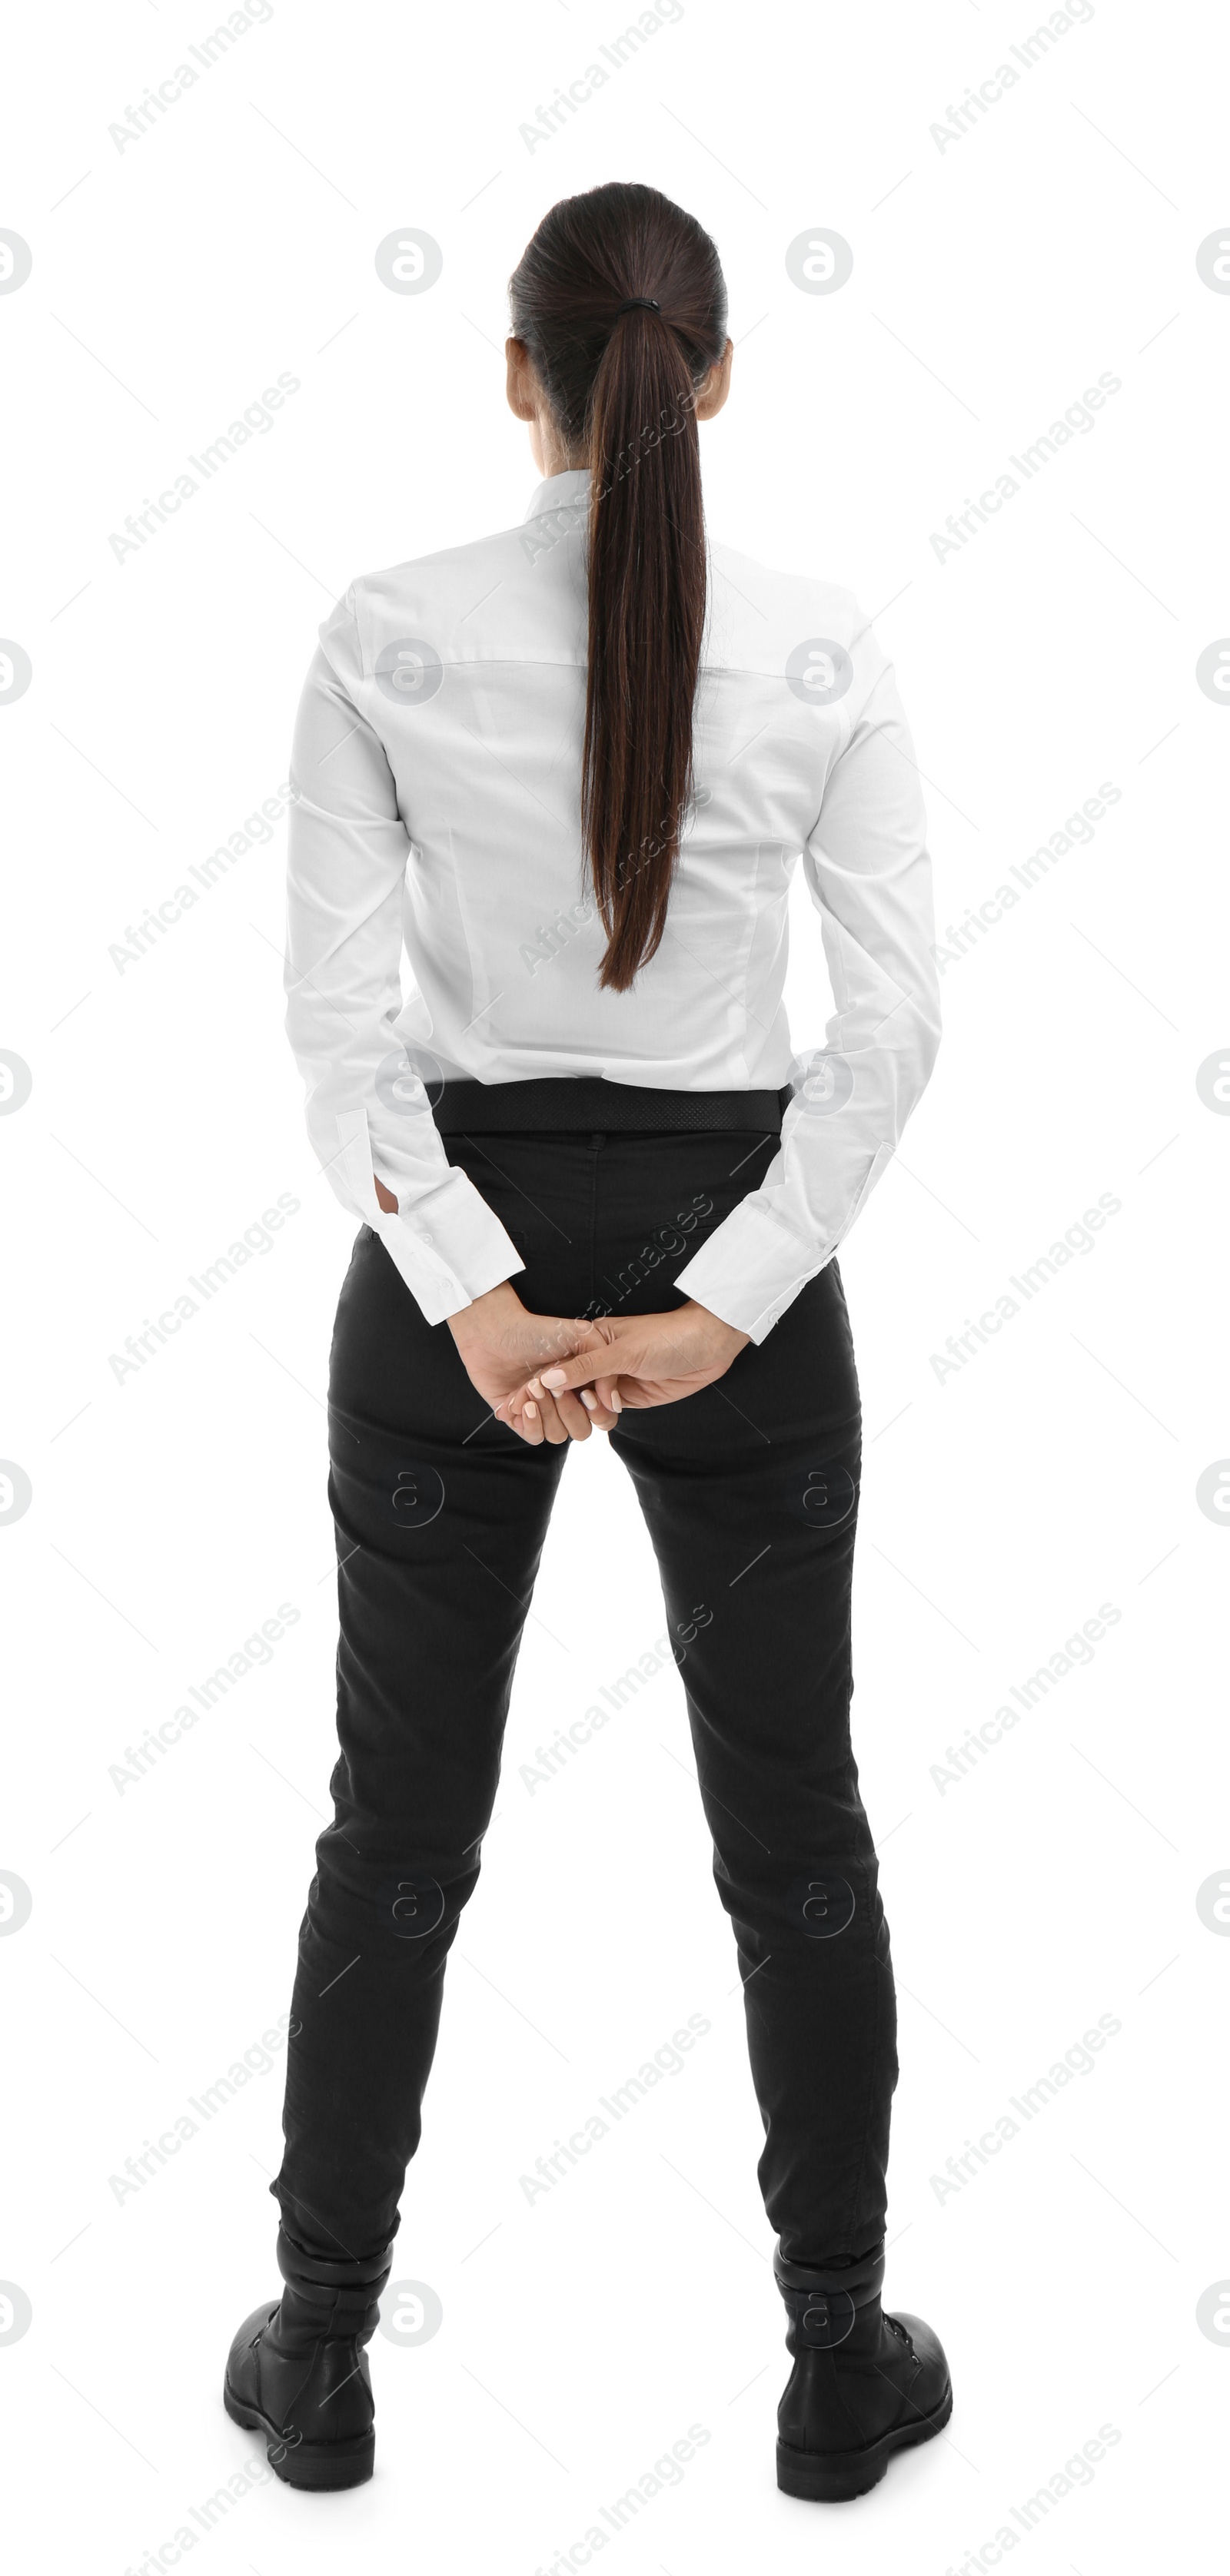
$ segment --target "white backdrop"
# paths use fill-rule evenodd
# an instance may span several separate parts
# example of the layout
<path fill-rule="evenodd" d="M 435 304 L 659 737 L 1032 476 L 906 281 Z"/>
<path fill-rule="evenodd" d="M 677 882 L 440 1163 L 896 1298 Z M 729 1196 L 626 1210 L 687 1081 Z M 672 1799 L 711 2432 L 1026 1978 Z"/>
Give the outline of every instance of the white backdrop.
<path fill-rule="evenodd" d="M 1230 226 L 1225 174 L 1226 27 L 1212 8 L 975 0 L 747 9 L 661 0 L 656 21 L 592 0 L 449 12 L 262 0 L 217 21 L 190 0 L 123 0 L 10 22 L 0 280 L 10 510 L 0 708 L 11 820 L 0 1078 L 8 1231 L 1 1549 L 10 1602 L 0 1936 L 6 2030 L 0 2372 L 25 2565 L 79 2570 L 380 2568 L 559 2570 L 612 2553 L 616 2569 L 961 2570 L 1008 2561 L 1096 2576 L 1214 2543 L 1197 2499 L 1230 2360 L 1230 2245 L 1215 2180 L 1230 1898 L 1214 1592 L 1229 1550 L 1222 1212 L 1230 1079 L 1222 813 L 1230 620 L 1224 493 Z M 320 619 L 354 574 L 520 520 L 537 477 L 502 393 L 505 279 L 550 202 L 612 176 L 660 185 L 713 231 L 730 281 L 734 392 L 701 441 L 711 526 L 735 547 L 854 587 L 897 665 L 932 816 L 946 1036 L 930 1091 L 843 1258 L 869 1432 L 856 1589 L 856 1737 L 901 1986 L 888 2294 L 939 2326 L 957 2388 L 950 2430 L 841 2512 L 786 2501 L 773 2486 L 774 2407 L 786 2370 L 732 1942 L 713 1890 L 678 1676 L 667 1667 L 545 1782 L 523 1772 L 662 1632 L 661 1596 L 629 1487 L 599 1438 L 571 1458 L 517 1677 L 498 1818 L 450 1966 L 444 2029 L 396 2253 L 401 2296 L 375 2343 L 377 2478 L 348 2497 L 290 2495 L 219 2406 L 226 2343 L 275 2276 L 271 2200 L 294 1948 L 332 1761 L 334 1597 L 322 1403 L 331 1318 L 352 1232 L 314 1166 L 281 1023 L 282 801 L 293 712 Z M 521 2179 L 693 2015 L 709 2027 L 587 2160 L 531 2199 Z M 818 1040 L 829 1003 L 804 898 L 789 986 L 796 1045 Z M 385 287 L 376 248 L 413 228 L 440 246 L 441 276 L 417 295 Z M 233 1675 L 190 1731 L 167 1721 L 221 1664 Z M 206 1298 L 188 1284 L 245 1236 L 251 1257 Z M 847 281 L 824 288 L 824 231 L 853 252 Z M 182 1296 L 196 1308 L 164 1342 L 146 1328 Z"/>

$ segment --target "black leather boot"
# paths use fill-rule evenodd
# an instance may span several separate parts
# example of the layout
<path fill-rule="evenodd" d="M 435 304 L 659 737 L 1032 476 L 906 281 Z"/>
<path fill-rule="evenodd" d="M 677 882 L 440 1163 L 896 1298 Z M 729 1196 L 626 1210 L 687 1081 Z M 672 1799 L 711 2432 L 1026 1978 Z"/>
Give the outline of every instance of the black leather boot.
<path fill-rule="evenodd" d="M 224 2406 L 234 2422 L 266 2434 L 269 2460 L 278 2476 L 293 2487 L 320 2491 L 347 2488 L 371 2478 L 374 2464 L 374 2407 L 365 2345 L 378 2324 L 379 2294 L 389 2277 L 391 2249 L 366 2261 L 322 2261 L 301 2248 L 280 2228 L 276 2255 L 286 2287 L 279 2304 L 262 2304 L 244 2321 L 231 2347 L 224 2386 Z"/>
<path fill-rule="evenodd" d="M 813 2500 L 846 2501 L 865 2493 L 884 2476 L 892 2453 L 930 2438 L 946 2424 L 953 2408 L 948 2364 L 936 2334 L 916 2315 L 885 2316 L 880 2308 L 885 2258 L 882 2243 L 852 2265 L 827 2270 L 790 2263 L 777 2252 L 773 2268 L 788 2310 L 787 2348 L 796 2358 L 778 2413 L 777 2484 L 788 2495 Z"/>

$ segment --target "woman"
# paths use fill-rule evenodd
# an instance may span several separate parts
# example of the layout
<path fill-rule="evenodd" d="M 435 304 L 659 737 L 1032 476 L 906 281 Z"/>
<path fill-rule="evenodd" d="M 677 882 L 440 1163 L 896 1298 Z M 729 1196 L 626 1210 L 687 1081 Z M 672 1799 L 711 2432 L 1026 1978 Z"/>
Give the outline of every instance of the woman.
<path fill-rule="evenodd" d="M 339 1553 L 338 1762 L 300 1942 L 288 2059 L 278 2249 L 284 2295 L 249 2316 L 231 2348 L 225 2402 L 293 2485 L 335 2489 L 371 2475 L 375 2442 L 367 2359 L 437 2032 L 446 1955 L 479 1871 L 519 1640 L 568 1443 L 604 1428 L 631 1475 L 658 1557 L 671 1632 L 694 1631 L 682 1669 L 719 1895 L 734 1924 L 765 2148 L 759 2168 L 795 2363 L 779 2414 L 778 2483 L 791 2495 L 843 2499 L 873 2485 L 896 2449 L 937 2432 L 952 2408 L 945 2355 L 922 2322 L 881 2313 L 886 2158 L 897 2062 L 890 1946 L 849 1736 L 851 1575 L 859 1465 L 859 1392 L 835 1250 L 890 1155 L 933 1064 L 939 1016 L 918 774 L 889 668 L 848 594 L 705 545 L 697 427 L 726 403 L 733 358 L 719 258 L 699 224 L 652 188 L 608 184 L 552 208 L 512 277 L 507 394 L 543 478 L 521 527 L 357 581 L 324 624 L 297 720 L 289 862 L 288 1031 L 308 1087 L 308 1129 L 342 1203 L 364 1219 L 341 1294 L 330 1371 L 330 1492 Z M 838 1006 L 824 1049 L 797 1063 L 782 1007 L 789 880 L 801 852 Z M 402 1004 L 402 940 L 418 987 Z"/>

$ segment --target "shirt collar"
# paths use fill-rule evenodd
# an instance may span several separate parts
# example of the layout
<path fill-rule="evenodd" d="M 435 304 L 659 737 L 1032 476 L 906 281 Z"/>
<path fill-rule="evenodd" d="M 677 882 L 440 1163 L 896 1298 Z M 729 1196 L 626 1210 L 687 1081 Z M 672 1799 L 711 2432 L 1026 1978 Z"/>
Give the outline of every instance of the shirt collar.
<path fill-rule="evenodd" d="M 525 521 L 570 504 L 586 502 L 589 496 L 590 472 L 587 468 L 565 470 L 545 479 L 537 486 L 525 514 Z"/>

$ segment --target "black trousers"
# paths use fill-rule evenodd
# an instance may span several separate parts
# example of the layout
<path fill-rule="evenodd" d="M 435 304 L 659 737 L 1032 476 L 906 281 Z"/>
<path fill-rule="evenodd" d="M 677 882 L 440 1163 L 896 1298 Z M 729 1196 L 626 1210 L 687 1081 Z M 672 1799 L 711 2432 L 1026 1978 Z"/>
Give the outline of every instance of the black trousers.
<path fill-rule="evenodd" d="M 530 1447 L 486 1416 L 445 1324 L 430 1328 L 376 1235 L 366 1226 L 357 1238 L 338 1307 L 330 1377 L 330 1496 L 336 1525 L 340 1621 L 335 1821 L 322 1832 L 300 1940 L 288 2052 L 283 2165 L 272 2187 L 291 2235 L 321 2255 L 378 2253 L 392 2236 L 435 2047 L 447 1955 L 479 1871 L 482 1839 L 493 1810 L 514 1665 L 567 1447 Z M 888 1935 L 850 1737 L 850 1601 L 860 1455 L 859 1398 L 847 1307 L 833 1262 L 714 1386 L 671 1406 L 623 1413 L 610 1444 L 629 1472 L 655 1549 L 687 1704 L 719 1895 L 735 1932 L 753 2080 L 766 2134 L 758 2172 L 767 2214 L 788 2260 L 820 2265 L 858 2257 L 883 2236 L 890 2102 L 897 2076 L 895 2003 Z M 526 1261 L 515 1284 L 527 1307 L 563 1316 L 660 1311 L 683 1302 L 671 1282 L 695 1249 L 765 1171 L 775 1140 L 742 1133 L 446 1136 L 446 1148 L 500 1215 Z"/>

